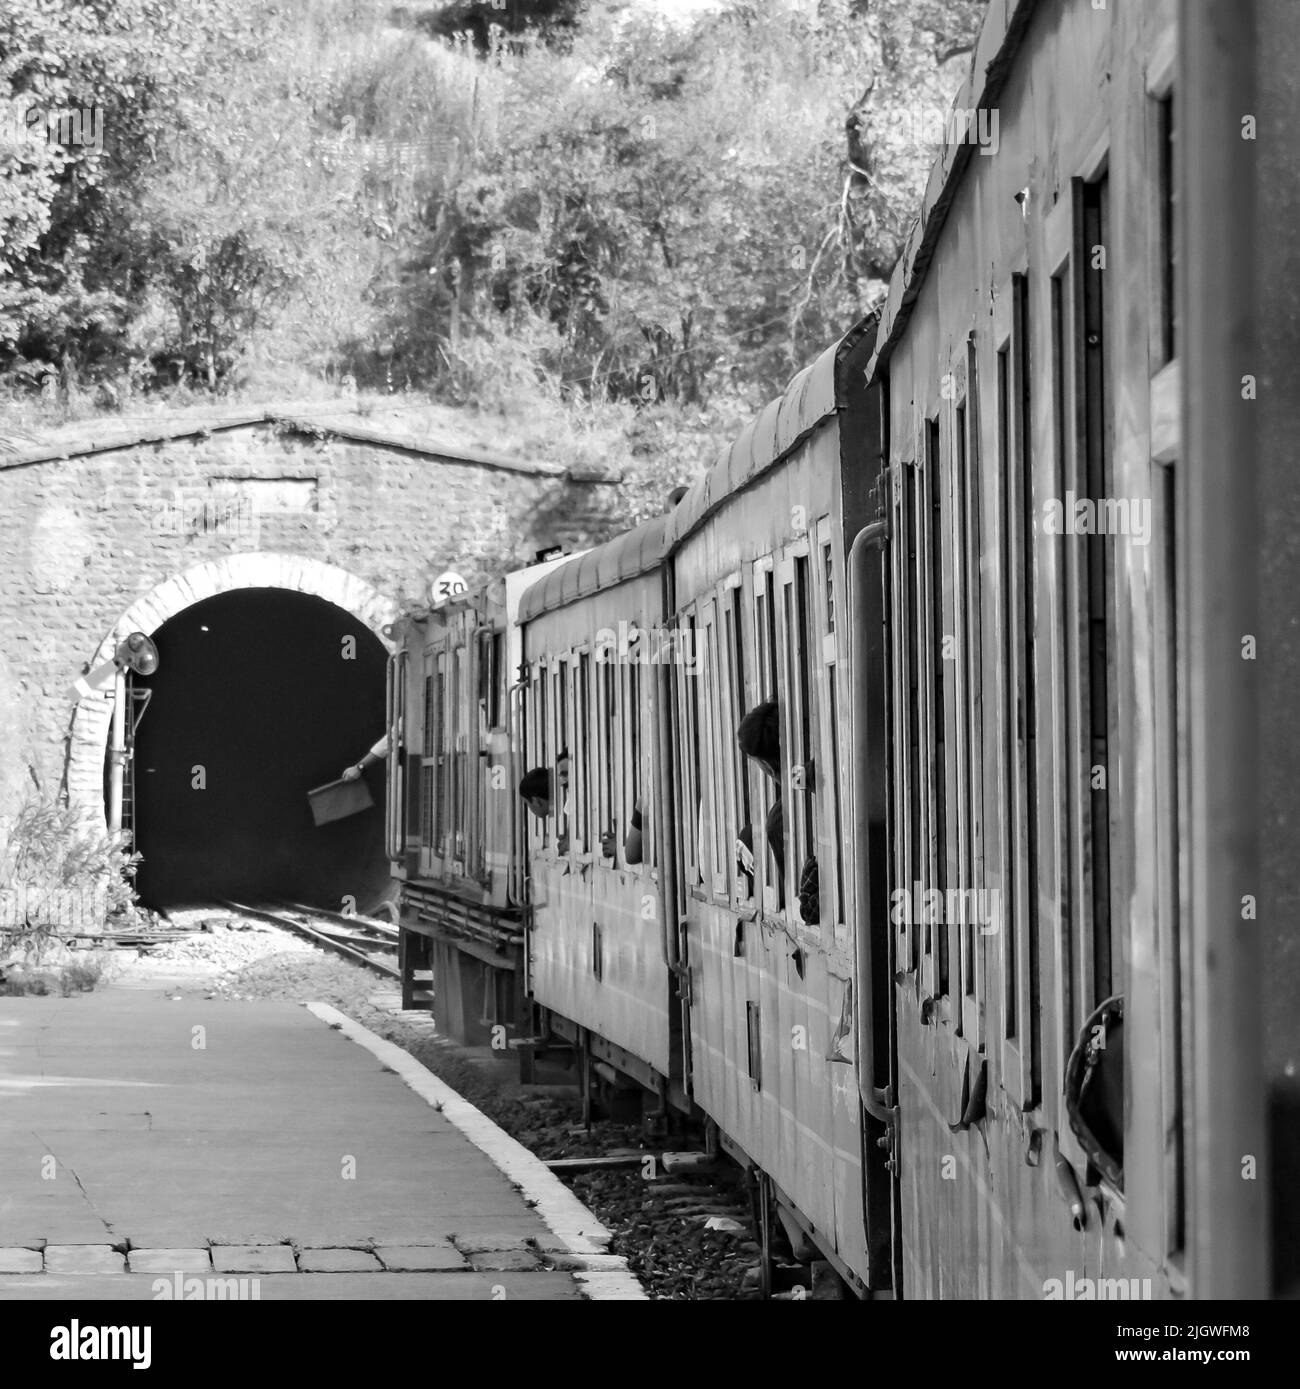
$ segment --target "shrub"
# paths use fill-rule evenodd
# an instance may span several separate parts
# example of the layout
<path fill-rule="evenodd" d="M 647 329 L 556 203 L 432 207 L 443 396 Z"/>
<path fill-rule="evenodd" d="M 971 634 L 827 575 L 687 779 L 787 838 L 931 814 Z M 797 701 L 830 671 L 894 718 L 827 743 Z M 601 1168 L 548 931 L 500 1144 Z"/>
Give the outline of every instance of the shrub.
<path fill-rule="evenodd" d="M 71 808 L 45 798 L 30 798 L 20 809 L 8 829 L 0 855 L 0 890 L 21 891 L 19 918 L 0 931 L 0 948 L 10 950 L 19 945 L 28 959 L 41 959 L 50 941 L 60 933 L 58 917 L 65 909 L 66 893 L 83 902 L 103 898 L 106 918 L 129 923 L 139 915 L 133 879 L 142 856 L 113 841 L 106 829 L 89 824 Z"/>

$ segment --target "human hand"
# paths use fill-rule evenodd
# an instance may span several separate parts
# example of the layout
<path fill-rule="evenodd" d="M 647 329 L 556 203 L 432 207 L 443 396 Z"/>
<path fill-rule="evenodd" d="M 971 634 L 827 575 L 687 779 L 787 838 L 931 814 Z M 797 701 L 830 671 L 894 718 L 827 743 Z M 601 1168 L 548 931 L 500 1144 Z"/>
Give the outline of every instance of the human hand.
<path fill-rule="evenodd" d="M 358 779 L 361 775 L 361 770 L 359 766 L 354 764 L 344 769 L 341 780 L 350 781 Z"/>

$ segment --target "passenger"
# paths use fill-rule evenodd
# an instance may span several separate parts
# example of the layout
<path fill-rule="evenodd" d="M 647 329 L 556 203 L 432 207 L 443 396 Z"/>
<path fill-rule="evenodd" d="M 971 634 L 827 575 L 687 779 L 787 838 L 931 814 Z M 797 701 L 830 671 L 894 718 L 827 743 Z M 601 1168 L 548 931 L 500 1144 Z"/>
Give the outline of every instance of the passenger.
<path fill-rule="evenodd" d="M 351 781 L 360 777 L 367 766 L 382 761 L 387 758 L 389 747 L 388 735 L 387 733 L 373 745 L 360 762 L 344 769 L 340 778 L 345 781 Z"/>
<path fill-rule="evenodd" d="M 753 758 L 772 779 L 779 782 L 780 774 L 780 741 L 778 704 L 774 701 L 767 701 L 756 706 L 745 715 L 737 729 L 737 741 L 741 751 L 747 756 Z"/>
<path fill-rule="evenodd" d="M 630 865 L 638 865 L 642 863 L 643 851 L 643 815 L 646 809 L 644 798 L 639 797 L 635 804 L 630 827 L 624 843 L 624 854 L 626 863 Z"/>
<path fill-rule="evenodd" d="M 785 843 L 783 809 L 782 803 L 778 795 L 768 813 L 765 823 L 765 838 L 774 858 L 776 869 L 779 904 L 784 907 L 784 857 Z"/>
<path fill-rule="evenodd" d="M 799 906 L 802 919 L 806 924 L 813 925 L 819 924 L 820 916 L 819 881 L 819 871 L 815 856 L 809 855 L 805 862 L 801 871 L 799 886 Z"/>
<path fill-rule="evenodd" d="M 776 701 L 767 701 L 753 708 L 742 720 L 737 730 L 737 740 L 742 752 L 756 761 L 780 786 L 780 732 L 779 707 Z M 783 805 L 779 793 L 766 818 L 765 835 L 775 860 L 779 901 L 784 906 L 784 852 L 785 846 Z M 799 880 L 799 901 L 802 920 L 810 925 L 819 923 L 820 916 L 818 864 L 814 856 L 809 854 L 802 867 Z M 811 772 L 807 783 L 811 787 Z"/>
<path fill-rule="evenodd" d="M 1092 1164 L 1113 1184 L 1122 1190 L 1124 1177 L 1124 999 L 1121 994 L 1107 999 L 1087 1020 L 1067 1062 L 1065 1080 L 1065 1103 L 1070 1125 Z"/>
<path fill-rule="evenodd" d="M 567 854 L 569 849 L 568 821 L 570 810 L 570 801 L 568 793 L 569 782 L 570 760 L 567 749 L 562 749 L 557 756 L 556 770 L 560 789 L 560 805 L 558 825 L 557 852 L 562 855 Z"/>
<path fill-rule="evenodd" d="M 755 872 L 752 826 L 747 823 L 741 830 L 735 843 L 735 859 L 738 876 L 745 879 L 745 898 L 753 895 Z"/>
<path fill-rule="evenodd" d="M 767 701 L 754 707 L 741 721 L 737 729 L 737 741 L 742 753 L 751 758 L 780 786 L 780 744 L 779 709 L 776 701 Z M 784 831 L 782 806 L 779 792 L 765 821 L 765 838 L 775 860 L 779 900 L 784 903 Z M 752 860 L 752 829 L 750 844 Z"/>
<path fill-rule="evenodd" d="M 538 766 L 526 773 L 519 783 L 519 793 L 532 812 L 542 819 L 550 814 L 551 790 L 550 773 L 548 769 Z"/>

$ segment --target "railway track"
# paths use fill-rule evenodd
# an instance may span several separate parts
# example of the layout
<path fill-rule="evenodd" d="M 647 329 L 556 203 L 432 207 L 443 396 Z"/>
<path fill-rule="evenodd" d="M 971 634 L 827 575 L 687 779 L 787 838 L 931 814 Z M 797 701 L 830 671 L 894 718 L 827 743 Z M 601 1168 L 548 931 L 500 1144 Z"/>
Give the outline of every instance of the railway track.
<path fill-rule="evenodd" d="M 229 910 L 257 918 L 291 931 L 326 949 L 359 963 L 388 978 L 401 979 L 397 962 L 398 930 L 395 926 L 369 917 L 345 915 L 298 903 L 281 902 L 253 905 L 223 899 L 219 904 Z"/>

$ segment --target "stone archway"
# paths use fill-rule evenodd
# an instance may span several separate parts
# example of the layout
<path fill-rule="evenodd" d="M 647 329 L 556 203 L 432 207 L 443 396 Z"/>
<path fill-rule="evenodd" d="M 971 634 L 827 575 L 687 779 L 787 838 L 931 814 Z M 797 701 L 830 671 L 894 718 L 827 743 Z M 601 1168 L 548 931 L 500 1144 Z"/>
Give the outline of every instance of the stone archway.
<path fill-rule="evenodd" d="M 317 597 L 349 613 L 367 626 L 390 652 L 393 646 L 384 629 L 396 618 L 396 603 L 369 583 L 336 566 L 304 556 L 273 553 L 245 553 L 198 565 L 169 579 L 140 597 L 120 616 L 93 654 L 91 669 L 110 659 L 118 643 L 135 630 L 151 635 L 170 619 L 201 600 L 243 589 L 260 588 L 284 589 Z M 68 805 L 98 824 L 104 824 L 104 766 L 112 715 L 112 700 L 99 691 L 79 699 L 74 711 L 67 765 Z"/>

